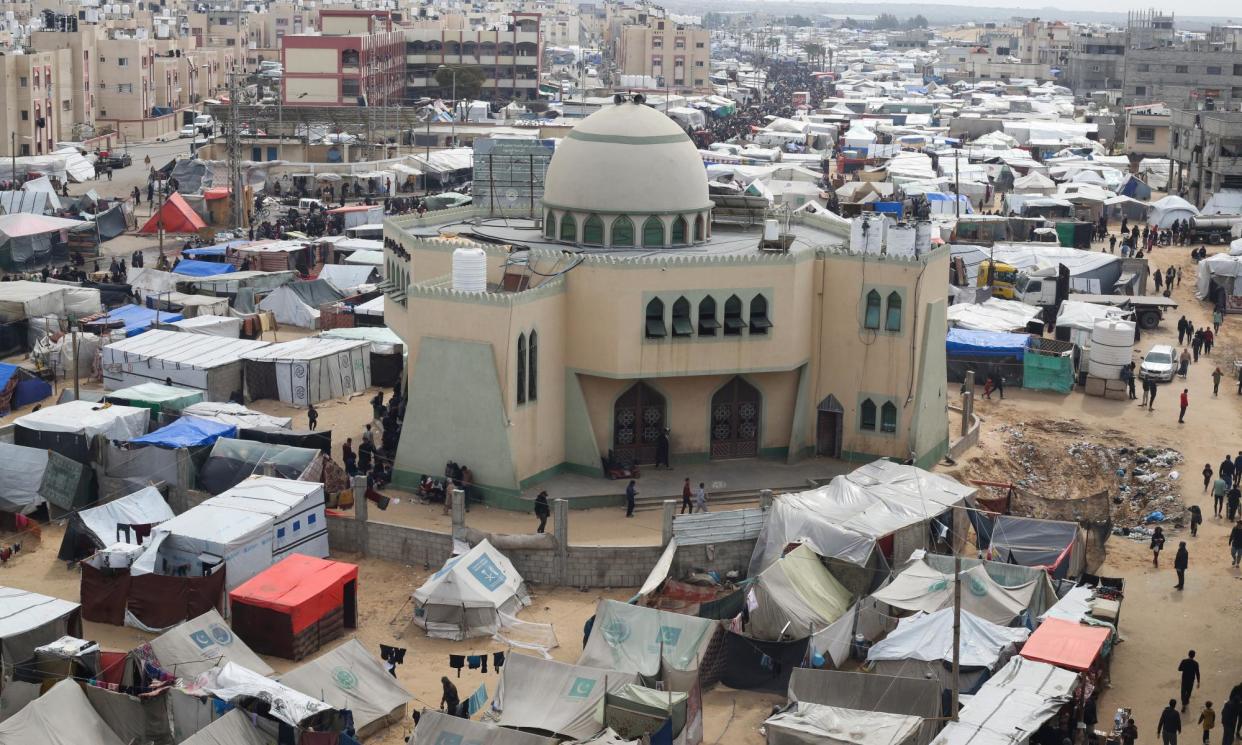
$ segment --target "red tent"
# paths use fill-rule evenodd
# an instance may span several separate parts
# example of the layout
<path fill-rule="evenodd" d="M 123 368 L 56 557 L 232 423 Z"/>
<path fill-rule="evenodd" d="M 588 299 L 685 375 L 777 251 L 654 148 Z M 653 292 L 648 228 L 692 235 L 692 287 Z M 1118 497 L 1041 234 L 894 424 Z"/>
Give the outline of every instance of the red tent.
<path fill-rule="evenodd" d="M 205 223 L 178 192 L 173 192 L 165 201 L 163 205 L 157 213 L 153 214 L 139 232 L 143 234 L 153 234 L 158 233 L 162 221 L 164 232 L 169 233 L 180 233 L 185 234 L 196 233 L 201 229 L 207 227 Z"/>
<path fill-rule="evenodd" d="M 343 635 L 345 627 L 357 628 L 357 587 L 358 569 L 356 565 L 297 554 L 292 554 L 229 592 L 233 631 L 257 652 L 297 660 L 313 653 L 325 642 Z"/>
<path fill-rule="evenodd" d="M 1110 628 L 1084 625 L 1063 619 L 1051 617 L 1044 620 L 1029 638 L 1022 649 L 1021 656 L 1030 660 L 1048 663 L 1064 669 L 1081 672 L 1089 670 L 1099 659 L 1104 646 L 1112 633 Z"/>

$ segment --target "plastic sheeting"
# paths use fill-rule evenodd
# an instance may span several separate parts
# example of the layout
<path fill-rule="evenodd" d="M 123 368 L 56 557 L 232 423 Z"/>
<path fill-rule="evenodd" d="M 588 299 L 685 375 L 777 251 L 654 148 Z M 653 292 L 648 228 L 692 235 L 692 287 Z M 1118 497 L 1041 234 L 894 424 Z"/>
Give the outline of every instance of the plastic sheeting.
<path fill-rule="evenodd" d="M 105 335 L 118 328 L 123 329 L 125 338 L 132 337 L 145 332 L 155 324 L 157 316 L 160 322 L 171 322 L 182 320 L 183 316 L 177 313 L 162 312 L 143 306 L 130 304 L 111 309 L 104 315 L 89 321 L 83 322 L 84 327 Z"/>
<path fill-rule="evenodd" d="M 78 512 L 71 516 L 57 558 L 67 561 L 83 558 L 83 547 L 88 546 L 95 550 L 104 548 L 121 540 L 118 534 L 118 526 L 153 526 L 173 518 L 174 514 L 159 491 L 153 487 L 147 487 L 99 506 Z"/>
<path fill-rule="evenodd" d="M 834 578 L 815 553 L 804 543 L 791 551 L 760 573 L 748 592 L 753 593 L 753 600 L 747 598 L 751 606 L 746 631 L 751 637 L 762 640 L 800 639 L 808 637 L 832 623 L 845 614 L 851 603 L 850 593 Z"/>
<path fill-rule="evenodd" d="M 1112 635 L 1112 630 L 1107 627 L 1091 626 L 1059 618 L 1046 618 L 1031 635 L 1022 651 L 1022 658 L 1037 662 L 1045 662 L 1067 670 L 1088 671 L 1101 656 Z"/>
<path fill-rule="evenodd" d="M 374 267 L 365 265 L 355 265 L 333 264 L 322 267 L 318 277 L 327 282 L 338 291 L 345 294 L 351 294 L 366 285 L 374 284 L 377 280 L 378 272 Z"/>
<path fill-rule="evenodd" d="M 114 733 L 92 707 L 86 695 L 76 680 L 66 679 L 54 685 L 43 695 L 0 724 L 0 743 L 37 743 L 41 745 L 125 745 L 124 741 Z"/>
<path fill-rule="evenodd" d="M 1086 555 L 1085 532 L 1078 523 L 1003 515 L 998 515 L 992 522 L 990 534 L 989 553 L 993 560 L 1047 569 L 1055 578 L 1077 578 L 1085 568 Z"/>
<path fill-rule="evenodd" d="M 279 677 L 280 683 L 313 698 L 322 700 L 335 709 L 352 711 L 358 740 L 366 739 L 381 729 L 404 720 L 407 706 L 414 698 L 356 638 L 339 645 L 327 653 Z"/>
<path fill-rule="evenodd" d="M 292 325 L 304 328 L 314 328 L 317 324 L 320 306 L 338 302 L 346 296 L 325 280 L 311 280 L 303 282 L 294 282 L 278 288 L 262 299 L 258 305 L 259 309 L 273 312 L 278 323 Z"/>
<path fill-rule="evenodd" d="M 211 276 L 230 273 L 237 271 L 237 267 L 229 263 L 197 260 L 191 259 L 181 259 L 171 271 L 176 274 L 196 277 Z"/>
<path fill-rule="evenodd" d="M 768 745 L 818 745 L 822 743 L 833 745 L 902 745 L 914 740 L 923 721 L 921 717 L 840 708 L 810 703 L 796 703 L 792 707 L 765 720 Z"/>
<path fill-rule="evenodd" d="M 240 333 L 242 326 L 242 319 L 224 316 L 212 315 L 199 315 L 194 317 L 180 320 L 172 323 L 180 331 L 235 339 L 240 337 Z"/>
<path fill-rule="evenodd" d="M 474 745 L 558 745 L 558 739 L 498 726 L 488 722 L 459 718 L 440 711 L 427 710 L 422 713 L 414 733 L 413 745 L 440 745 L 453 742 L 462 742 Z"/>
<path fill-rule="evenodd" d="M 11 668 L 19 663 L 29 660 L 35 648 L 67 635 L 80 636 L 82 632 L 79 614 L 79 604 L 16 588 L 0 586 L 0 659 L 5 667 Z"/>
<path fill-rule="evenodd" d="M 1076 674 L 1052 666 L 1015 657 L 983 685 L 960 712 L 959 721 L 948 723 L 934 741 L 934 745 L 1025 745 L 1041 726 L 1059 712 L 1071 699 L 1078 678 Z"/>
<path fill-rule="evenodd" d="M 413 594 L 415 608 L 414 623 L 435 638 L 459 639 L 496 634 L 502 625 L 501 613 L 513 615 L 531 602 L 523 579 L 506 556 L 484 539 L 468 552 L 451 558 L 419 588 Z"/>
<path fill-rule="evenodd" d="M 500 726 L 545 731 L 571 739 L 587 738 L 595 734 L 604 726 L 599 717 L 605 692 L 614 692 L 629 684 L 640 682 L 637 675 L 540 659 L 522 654 L 511 654 L 507 658 L 493 702 L 493 709 L 499 712 Z"/>
<path fill-rule="evenodd" d="M 920 613 L 900 621 L 896 630 L 870 648 L 867 659 L 871 662 L 916 660 L 926 662 L 936 662 L 953 659 L 953 609 L 949 607 L 932 613 Z M 961 615 L 960 665 L 964 667 L 995 669 L 1006 649 L 1026 641 L 1030 634 L 1027 629 L 1004 627 L 984 620 L 964 610 Z"/>
<path fill-rule="evenodd" d="M 947 331 L 946 350 L 949 355 L 960 355 L 974 357 L 1016 357 L 1020 359 L 1024 356 L 1026 347 L 1030 337 L 1025 334 L 1007 333 L 995 331 L 971 330 L 959 328 L 952 328 Z"/>
<path fill-rule="evenodd" d="M 180 411 L 186 407 L 202 401 L 203 395 L 201 391 L 164 385 L 159 383 L 145 383 L 115 391 L 106 395 L 105 400 L 136 406 L 144 406 L 155 411 Z"/>
<path fill-rule="evenodd" d="M 1040 308 L 1019 301 L 990 298 L 982 303 L 957 303 L 949 306 L 946 312 L 949 325 L 958 329 L 997 332 L 1023 331 L 1032 321 L 1038 320 L 1041 311 Z"/>
<path fill-rule="evenodd" d="M 604 599 L 597 607 L 591 635 L 577 663 L 585 666 L 615 669 L 622 672 L 634 672 L 649 678 L 658 676 L 664 668 L 685 671 L 697 670 L 715 633 L 716 621 Z"/>
<path fill-rule="evenodd" d="M 296 727 L 318 714 L 333 709 L 330 705 L 242 667 L 229 661 L 221 667 L 207 671 L 198 677 L 196 685 L 217 698 L 230 703 L 242 697 L 260 699 L 270 705 L 269 715 L 289 725 Z"/>
<path fill-rule="evenodd" d="M 1008 625 L 1029 609 L 1032 597 L 1038 586 L 1038 580 L 1034 578 L 1017 587 L 1003 587 L 992 580 L 983 566 L 977 565 L 962 572 L 963 589 L 962 596 L 962 608 L 973 615 L 999 625 Z M 921 560 L 916 560 L 901 570 L 887 586 L 872 594 L 873 598 L 901 610 L 931 613 L 954 604 L 953 574 L 940 572 Z"/>
<path fill-rule="evenodd" d="M 228 624 L 216 610 L 212 609 L 201 615 L 177 625 L 150 641 L 150 645 L 162 667 L 171 671 L 180 678 L 192 679 L 209 670 L 231 662 L 264 676 L 271 675 L 274 671 L 239 638 L 235 636 Z"/>
<path fill-rule="evenodd" d="M 41 486 L 48 461 L 48 450 L 0 442 L 0 510 L 13 513 L 27 515 L 35 511 L 46 500 L 41 493 Z"/>
<path fill-rule="evenodd" d="M 250 718 L 239 709 L 233 709 L 184 740 L 180 745 L 266 745 L 270 741 L 251 724 Z"/>
<path fill-rule="evenodd" d="M 191 416 L 182 416 L 170 424 L 129 442 L 135 445 L 152 445 L 170 448 L 195 447 L 211 445 L 220 437 L 236 438 L 237 430 L 236 426 L 198 418 Z"/>
<path fill-rule="evenodd" d="M 220 438 L 216 442 L 207 461 L 200 470 L 199 479 L 201 488 L 211 493 L 220 493 L 232 488 L 250 476 L 260 471 L 261 464 L 269 466 L 281 478 L 298 479 L 315 460 L 320 451 L 314 449 L 237 439 Z"/>
<path fill-rule="evenodd" d="M 15 425 L 34 431 L 77 434 L 89 437 L 100 435 L 116 440 L 130 440 L 145 434 L 150 418 L 149 409 L 115 405 L 103 406 L 87 401 L 71 401 L 30 413 L 14 420 Z"/>
<path fill-rule="evenodd" d="M 928 743 L 940 729 L 939 718 L 941 714 L 941 687 L 938 681 L 919 678 L 894 677 L 875 673 L 847 672 L 797 667 L 789 678 L 788 697 L 791 702 L 801 702 L 888 714 L 911 716 L 922 719 L 917 740 L 921 743 Z"/>
<path fill-rule="evenodd" d="M 292 423 L 292 418 L 275 416 L 252 410 L 240 404 L 228 403 L 204 402 L 191 405 L 182 410 L 183 414 L 227 424 L 233 424 L 240 428 L 266 428 L 289 429 Z"/>

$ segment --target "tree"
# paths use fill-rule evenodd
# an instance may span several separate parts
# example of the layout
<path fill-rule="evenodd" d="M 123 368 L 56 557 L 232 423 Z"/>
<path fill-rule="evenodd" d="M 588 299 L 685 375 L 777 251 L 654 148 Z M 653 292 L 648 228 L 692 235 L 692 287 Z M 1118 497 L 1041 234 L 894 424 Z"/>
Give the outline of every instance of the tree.
<path fill-rule="evenodd" d="M 480 66 L 462 65 L 460 66 L 444 66 L 436 70 L 434 78 L 438 86 L 445 92 L 452 96 L 455 87 L 456 96 L 460 100 L 477 98 L 487 78 L 486 74 Z"/>
<path fill-rule="evenodd" d="M 873 28 L 880 29 L 894 29 L 900 27 L 900 23 L 895 15 L 888 13 L 882 13 L 874 19 L 872 24 Z"/>
<path fill-rule="evenodd" d="M 822 66 L 826 51 L 822 44 L 815 42 L 806 42 L 802 47 L 808 58 L 808 64 L 817 69 Z"/>
<path fill-rule="evenodd" d="M 916 29 L 927 28 L 929 24 L 928 20 L 921 14 L 909 18 L 905 21 L 904 26 L 909 29 Z"/>
<path fill-rule="evenodd" d="M 786 18 L 786 25 L 794 27 L 810 27 L 814 25 L 814 22 L 809 18 L 800 14 L 796 14 Z"/>

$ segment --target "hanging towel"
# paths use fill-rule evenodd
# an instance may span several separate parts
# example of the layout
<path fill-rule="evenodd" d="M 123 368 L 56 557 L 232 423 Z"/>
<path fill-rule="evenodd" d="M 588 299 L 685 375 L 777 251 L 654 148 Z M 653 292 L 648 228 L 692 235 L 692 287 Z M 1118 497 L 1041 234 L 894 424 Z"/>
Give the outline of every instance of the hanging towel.
<path fill-rule="evenodd" d="M 482 709 L 487 700 L 486 684 L 482 684 L 469 698 L 466 703 L 468 715 L 472 716 Z"/>
<path fill-rule="evenodd" d="M 465 655 L 449 655 L 449 667 L 457 671 L 457 677 L 460 679 L 461 671 L 465 664 Z"/>
<path fill-rule="evenodd" d="M 505 663 L 505 652 L 494 652 L 492 656 L 493 668 L 498 675 Z"/>
<path fill-rule="evenodd" d="M 468 668 L 472 670 L 476 670 L 480 668 L 481 662 L 481 656 L 475 655 L 471 655 L 466 657 Z"/>

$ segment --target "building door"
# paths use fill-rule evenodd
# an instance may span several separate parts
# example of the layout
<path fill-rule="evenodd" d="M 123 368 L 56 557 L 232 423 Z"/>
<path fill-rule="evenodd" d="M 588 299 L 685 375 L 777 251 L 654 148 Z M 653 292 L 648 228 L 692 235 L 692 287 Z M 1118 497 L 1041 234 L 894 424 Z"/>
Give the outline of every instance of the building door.
<path fill-rule="evenodd" d="M 658 440 L 665 426 L 666 404 L 664 396 L 648 385 L 640 382 L 633 385 L 618 398 L 614 407 L 614 427 L 613 452 L 616 459 L 637 464 L 655 464 Z"/>
<path fill-rule="evenodd" d="M 758 455 L 759 427 L 761 412 L 761 397 L 759 391 L 740 377 L 735 377 L 713 396 L 711 407 L 711 459 L 722 459 L 754 457 Z"/>
<path fill-rule="evenodd" d="M 820 456 L 839 458 L 841 454 L 842 440 L 842 431 L 844 415 L 843 408 L 834 396 L 830 395 L 818 406 L 817 417 L 816 452 Z"/>

